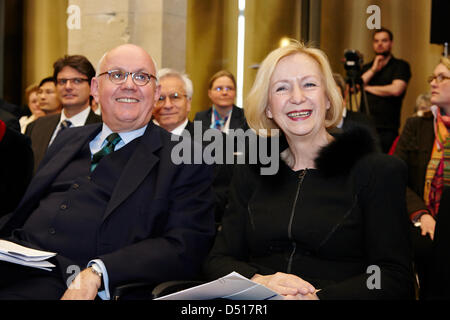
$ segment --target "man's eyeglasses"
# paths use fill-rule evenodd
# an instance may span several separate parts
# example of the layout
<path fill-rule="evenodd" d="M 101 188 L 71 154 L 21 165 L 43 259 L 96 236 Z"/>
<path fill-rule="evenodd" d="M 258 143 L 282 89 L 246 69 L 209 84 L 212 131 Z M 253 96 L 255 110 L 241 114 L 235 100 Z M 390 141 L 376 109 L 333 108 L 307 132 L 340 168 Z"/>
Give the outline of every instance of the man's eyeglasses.
<path fill-rule="evenodd" d="M 429 82 L 427 83 L 431 83 L 434 80 L 436 80 L 437 83 L 440 83 L 444 81 L 445 80 L 446 80 L 450 79 L 450 77 L 446 76 L 442 75 L 444 74 L 440 74 L 436 76 L 434 75 L 429 76 L 427 81 Z"/>
<path fill-rule="evenodd" d="M 127 81 L 128 75 L 131 75 L 133 82 L 138 86 L 144 86 L 149 83 L 152 78 L 154 78 L 156 82 L 158 80 L 157 79 L 154 75 L 143 72 L 126 72 L 119 70 L 112 70 L 100 74 L 96 77 L 104 76 L 102 75 L 108 75 L 108 79 L 115 84 L 121 84 Z"/>
<path fill-rule="evenodd" d="M 162 105 L 166 100 L 166 98 L 169 98 L 170 103 L 174 103 L 175 104 L 181 101 L 183 97 L 187 97 L 187 95 L 185 94 L 181 94 L 176 92 L 167 96 L 163 95 L 160 95 L 159 100 L 158 98 L 157 104 Z"/>
<path fill-rule="evenodd" d="M 222 87 L 221 86 L 213 88 L 214 91 L 220 92 L 224 91 L 225 92 L 233 91 L 236 90 L 232 87 L 226 87 L 228 86 Z"/>
<path fill-rule="evenodd" d="M 57 79 L 57 85 L 63 86 L 70 82 L 75 85 L 80 85 L 84 82 L 89 82 L 89 79 L 85 78 L 69 78 L 71 79 L 59 78 L 61 79 Z"/>

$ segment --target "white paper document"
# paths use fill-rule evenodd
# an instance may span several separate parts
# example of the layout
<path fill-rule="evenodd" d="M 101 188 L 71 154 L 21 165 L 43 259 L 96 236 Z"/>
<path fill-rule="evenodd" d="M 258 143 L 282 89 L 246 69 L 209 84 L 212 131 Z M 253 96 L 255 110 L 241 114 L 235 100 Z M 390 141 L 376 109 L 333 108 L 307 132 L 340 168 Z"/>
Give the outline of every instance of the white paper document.
<path fill-rule="evenodd" d="M 22 265 L 46 270 L 51 271 L 51 268 L 56 266 L 46 260 L 56 255 L 56 253 L 29 248 L 6 240 L 0 240 L 0 260 Z"/>
<path fill-rule="evenodd" d="M 236 272 L 232 272 L 226 276 L 210 282 L 172 294 L 167 295 L 154 300 L 206 300 L 219 299 L 242 300 L 283 300 L 282 296 L 264 286 L 250 280 Z"/>

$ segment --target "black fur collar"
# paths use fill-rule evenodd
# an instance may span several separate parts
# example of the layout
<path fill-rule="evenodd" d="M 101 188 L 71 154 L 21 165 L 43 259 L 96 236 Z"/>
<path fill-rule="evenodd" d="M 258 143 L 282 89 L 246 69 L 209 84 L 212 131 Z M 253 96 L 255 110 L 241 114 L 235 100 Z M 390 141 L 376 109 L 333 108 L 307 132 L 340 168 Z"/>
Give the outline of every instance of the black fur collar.
<path fill-rule="evenodd" d="M 321 150 L 315 161 L 317 169 L 321 170 L 326 176 L 347 175 L 359 159 L 368 154 L 379 151 L 374 137 L 366 128 L 359 126 L 355 126 L 344 131 L 339 131 L 339 133 L 334 133 L 335 140 Z"/>

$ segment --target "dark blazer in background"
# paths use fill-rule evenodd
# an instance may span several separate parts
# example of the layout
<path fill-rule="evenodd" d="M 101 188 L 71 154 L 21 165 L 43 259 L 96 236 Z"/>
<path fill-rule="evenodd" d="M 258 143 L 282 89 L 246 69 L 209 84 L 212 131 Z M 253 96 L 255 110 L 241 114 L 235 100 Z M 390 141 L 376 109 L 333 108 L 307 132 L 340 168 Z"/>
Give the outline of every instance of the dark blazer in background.
<path fill-rule="evenodd" d="M 214 178 L 212 186 L 214 192 L 216 203 L 215 213 L 215 217 L 216 225 L 220 227 L 223 214 L 224 213 L 228 198 L 229 187 L 231 180 L 233 172 L 233 164 L 225 164 L 226 154 L 226 147 L 227 135 L 224 133 L 222 133 L 223 143 L 224 141 L 223 148 L 224 164 L 214 164 Z M 185 128 L 189 133 L 192 139 L 194 139 L 194 123 L 189 121 Z M 204 148 L 211 142 L 202 140 L 201 142 Z M 206 130 L 211 129 L 202 124 L 202 135 Z"/>
<path fill-rule="evenodd" d="M 18 119 L 11 113 L 5 110 L 0 108 L 0 120 L 4 122 L 5 123 L 7 127 L 20 133 L 20 124 Z"/>
<path fill-rule="evenodd" d="M 243 109 L 240 108 L 234 105 L 233 105 L 231 118 L 230 121 L 229 129 L 234 129 L 241 128 L 245 130 L 248 129 L 248 126 L 245 118 Z M 203 111 L 197 112 L 195 116 L 194 121 L 202 121 L 202 124 L 210 129 L 211 123 L 212 111 L 212 107 L 205 111 Z"/>
<path fill-rule="evenodd" d="M 211 190 L 212 175 L 211 168 L 205 165 L 176 165 L 171 160 L 172 149 L 176 142 L 172 142 L 170 133 L 150 122 L 142 137 L 136 139 L 136 144 L 114 187 L 106 208 L 99 219 L 90 226 L 98 231 L 96 242 L 92 244 L 98 258 L 104 262 L 108 273 L 111 293 L 118 285 L 140 281 L 156 284 L 171 280 L 188 279 L 198 272 L 202 261 L 209 249 L 214 236 L 213 197 Z M 71 161 L 76 161 L 80 153 L 101 130 L 103 124 L 95 124 L 67 129 L 59 135 L 51 146 L 20 204 L 12 216 L 0 226 L 0 237 L 9 236 L 13 230 L 22 227 L 46 194 L 53 182 Z M 56 258 L 65 277 L 70 276 L 64 273 L 68 265 L 75 264 L 71 259 L 72 252 L 59 252 Z M 64 238 L 62 247 L 72 247 L 78 239 Z M 64 227 L 77 229 L 83 238 L 83 229 L 78 225 Z M 106 156 L 102 161 L 114 161 Z M 98 211 L 91 214 L 98 215 Z"/>
<path fill-rule="evenodd" d="M 424 191 L 426 170 L 430 159 L 435 138 L 434 134 L 433 117 L 409 117 L 406 122 L 396 147 L 394 155 L 405 161 L 408 167 L 408 178 L 407 201 L 408 214 L 410 215 L 419 210 L 427 209 L 423 199 L 423 195 Z"/>
<path fill-rule="evenodd" d="M 0 141 L 0 216 L 12 212 L 16 207 L 20 201 L 31 179 L 33 170 L 33 156 L 30 139 L 26 136 L 7 127 L 3 137 Z"/>
<path fill-rule="evenodd" d="M 21 117 L 21 108 L 18 106 L 14 104 L 8 102 L 2 99 L 0 99 L 0 109 L 2 109 L 10 113 L 15 117 L 18 119 Z"/>
<path fill-rule="evenodd" d="M 42 117 L 31 123 L 27 127 L 25 134 L 31 138 L 33 152 L 34 154 L 34 173 L 36 173 L 40 163 L 44 157 L 44 156 L 47 151 L 52 135 L 58 124 L 60 120 L 60 114 L 56 114 Z M 102 120 L 101 116 L 96 115 L 91 109 L 90 111 L 85 124 L 91 124 L 101 122 Z"/>

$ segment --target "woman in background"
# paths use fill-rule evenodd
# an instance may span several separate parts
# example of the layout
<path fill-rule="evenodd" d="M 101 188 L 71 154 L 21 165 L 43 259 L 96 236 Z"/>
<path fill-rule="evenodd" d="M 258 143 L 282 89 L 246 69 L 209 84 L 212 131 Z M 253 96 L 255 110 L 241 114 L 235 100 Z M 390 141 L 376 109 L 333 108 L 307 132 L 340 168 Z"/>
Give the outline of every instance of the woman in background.
<path fill-rule="evenodd" d="M 394 154 L 405 161 L 408 166 L 407 208 L 411 223 L 416 271 L 418 272 L 421 297 L 428 297 L 428 283 L 433 274 L 429 269 L 437 216 L 440 210 L 441 197 L 445 187 L 450 188 L 450 59 L 442 57 L 440 63 L 435 67 L 433 75 L 429 79 L 431 91 L 432 116 L 410 117 L 406 122 Z"/>
<path fill-rule="evenodd" d="M 243 110 L 235 105 L 236 91 L 236 82 L 233 74 L 225 70 L 221 70 L 212 76 L 209 83 L 208 95 L 213 104 L 211 108 L 205 111 L 198 112 L 195 117 L 194 121 L 201 121 L 204 126 L 217 129 L 228 134 L 228 129 L 236 129 L 240 128 L 244 129 L 247 127 Z"/>
<path fill-rule="evenodd" d="M 27 104 L 29 109 L 31 112 L 31 116 L 22 116 L 19 120 L 22 134 L 25 134 L 26 129 L 28 124 L 34 121 L 40 117 L 46 114 L 40 109 L 39 104 L 38 93 L 39 87 L 36 85 L 32 85 L 27 88 L 25 92 Z"/>

